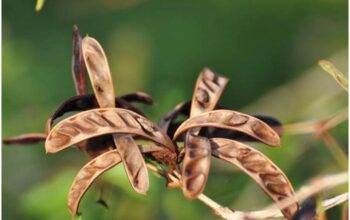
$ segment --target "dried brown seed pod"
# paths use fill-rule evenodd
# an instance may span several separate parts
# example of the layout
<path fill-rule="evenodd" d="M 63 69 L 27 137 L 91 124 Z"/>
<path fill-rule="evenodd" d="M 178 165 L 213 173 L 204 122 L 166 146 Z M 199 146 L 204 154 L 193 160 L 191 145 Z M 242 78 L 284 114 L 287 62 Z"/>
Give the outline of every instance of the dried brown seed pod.
<path fill-rule="evenodd" d="M 175 132 L 180 125 L 185 121 L 183 120 L 177 120 L 178 116 L 182 115 L 188 118 L 190 114 L 191 105 L 191 101 L 186 101 L 181 103 L 177 105 L 170 111 L 163 116 L 161 118 L 158 124 L 160 128 L 166 132 L 168 136 L 173 137 Z M 210 138 L 215 137 L 219 137 L 238 140 L 245 141 L 258 141 L 252 137 L 236 131 L 222 129 L 218 128 L 211 127 L 209 128 L 201 128 L 200 135 Z M 253 115 L 252 116 L 264 122 L 268 125 L 281 137 L 283 133 L 283 127 L 281 122 L 277 119 L 270 116 L 260 115 Z M 216 105 L 215 110 L 222 109 L 228 109 L 220 105 Z M 183 140 L 184 138 L 180 136 L 177 140 Z"/>
<path fill-rule="evenodd" d="M 46 134 L 42 133 L 29 133 L 20 135 L 17 136 L 9 137 L 3 140 L 3 144 L 11 145 L 16 144 L 28 144 L 39 143 L 45 141 L 46 137 Z"/>
<path fill-rule="evenodd" d="M 188 132 L 186 136 L 186 153 L 183 161 L 182 176 L 183 188 L 183 192 L 186 198 L 191 199 L 195 199 L 199 194 L 203 192 L 207 181 L 209 172 L 211 157 L 211 145 L 209 140 L 205 137 L 198 136 Z"/>
<path fill-rule="evenodd" d="M 72 215 L 76 215 L 80 201 L 83 196 L 94 180 L 100 175 L 104 172 L 120 163 L 121 159 L 117 151 L 118 150 L 112 150 L 100 155 L 92 160 L 83 167 L 76 176 L 73 182 L 69 192 L 68 199 L 68 207 Z"/>
<path fill-rule="evenodd" d="M 227 78 L 214 74 L 209 68 L 205 68 L 201 73 L 198 78 L 195 87 L 194 96 L 192 99 L 191 109 L 190 116 L 198 115 L 209 110 L 213 110 L 215 107 L 225 87 L 228 82 Z"/>
<path fill-rule="evenodd" d="M 86 95 L 74 96 L 67 99 L 61 104 L 59 106 L 52 115 L 50 125 L 51 127 L 56 119 L 62 116 L 67 113 L 77 111 L 82 111 L 89 110 L 94 108 L 98 108 L 99 106 L 95 97 L 95 95 L 91 94 Z M 124 108 L 135 112 L 139 114 L 144 115 L 140 110 L 131 104 L 133 102 L 138 102 L 144 104 L 153 104 L 152 97 L 145 93 L 136 92 L 134 93 L 127 94 L 115 98 L 115 106 L 120 108 Z"/>
<path fill-rule="evenodd" d="M 120 135 L 115 140 L 116 146 L 117 144 L 119 154 L 125 164 L 124 168 L 125 168 L 127 175 L 130 176 L 129 180 L 134 182 L 131 183 L 135 190 L 140 194 L 144 194 L 148 191 L 149 185 L 148 170 L 147 172 L 146 164 L 142 157 L 140 150 L 136 144 L 133 140 L 131 136 L 124 135 Z M 141 154 L 141 159 L 136 155 Z"/>
<path fill-rule="evenodd" d="M 293 197 L 294 192 L 293 188 L 285 174 L 270 160 L 260 152 L 242 143 L 236 141 L 220 138 L 214 138 L 210 140 L 212 144 L 212 153 L 214 156 L 233 164 L 236 166 L 252 178 L 264 191 L 268 195 L 276 202 L 287 197 Z M 298 209 L 298 204 L 296 200 L 295 203 L 282 210 L 283 215 L 288 219 L 292 219 L 293 216 Z"/>
<path fill-rule="evenodd" d="M 186 133 L 185 142 L 184 140 L 185 153 L 182 170 L 183 192 L 186 198 L 190 199 L 194 199 L 204 191 L 207 181 L 209 173 L 211 157 L 211 149 L 209 140 L 205 137 L 198 136 L 201 128 L 197 127 Z M 214 109 L 228 81 L 226 78 L 216 75 L 209 69 L 205 68 L 199 76 L 196 83 L 192 100 L 190 112 L 190 118 L 201 113 L 209 111 Z"/>
<path fill-rule="evenodd" d="M 75 25 L 73 28 L 73 34 L 72 39 L 73 43 L 72 60 L 72 72 L 73 80 L 75 85 L 76 93 L 79 95 L 83 95 L 87 93 L 86 82 L 86 69 L 82 54 L 82 48 L 81 43 L 82 45 L 82 40 L 81 35 L 77 26 Z"/>
<path fill-rule="evenodd" d="M 68 206 L 70 211 L 72 215 L 76 215 L 78 210 L 79 204 L 83 196 L 88 189 L 96 178 L 108 170 L 117 165 L 121 162 L 121 158 L 119 155 L 118 151 L 115 149 L 104 153 L 93 159 L 88 163 L 79 171 L 74 180 L 71 186 L 68 196 Z M 138 147 L 143 153 L 147 153 L 161 150 L 164 148 L 157 146 L 142 146 L 142 145 Z"/>
<path fill-rule="evenodd" d="M 74 115 L 59 122 L 50 132 L 46 140 L 45 145 L 46 151 L 49 153 L 53 153 L 62 150 L 83 140 L 102 135 L 117 133 L 139 135 L 160 144 L 175 153 L 175 146 L 168 136 L 162 132 L 159 128 L 154 125 L 142 116 L 128 110 L 116 108 L 100 108 L 87 111 Z M 147 125 L 141 123 L 148 121 Z M 150 126 L 152 127 L 153 131 L 149 130 Z"/>
<path fill-rule="evenodd" d="M 82 47 L 83 55 L 89 75 L 92 86 L 97 100 L 101 108 L 108 107 L 114 107 L 114 89 L 109 67 L 107 59 L 105 53 L 103 49 L 98 42 L 93 38 L 87 36 L 83 39 L 82 43 Z"/>
<path fill-rule="evenodd" d="M 84 37 L 82 44 L 82 51 L 93 89 L 98 103 L 100 107 L 115 107 L 114 97 L 115 97 L 113 85 L 108 62 L 103 49 L 99 43 L 95 39 L 88 37 Z M 124 136 L 113 134 L 113 139 L 122 160 L 129 180 L 135 190 L 140 193 L 145 194 L 149 186 L 148 174 L 146 165 L 143 159 L 142 155 L 132 137 L 128 135 L 124 135 Z M 145 126 L 153 128 L 154 127 L 148 125 L 148 120 L 143 120 L 146 122 L 140 123 L 143 129 Z M 122 116 L 122 120 L 129 124 L 128 116 Z M 146 132 L 151 133 L 155 130 L 149 131 L 148 128 Z M 140 120 L 140 118 L 136 118 L 136 120 Z"/>
<path fill-rule="evenodd" d="M 183 133 L 193 128 L 202 127 L 214 127 L 232 130 L 241 132 L 253 137 L 269 145 L 274 146 L 278 146 L 280 143 L 280 139 L 277 133 L 271 128 L 266 124 L 260 120 L 251 116 L 241 113 L 233 111 L 227 110 L 216 110 L 201 114 L 197 116 L 190 118 L 180 125 L 175 134 L 173 138 L 175 140 Z"/>

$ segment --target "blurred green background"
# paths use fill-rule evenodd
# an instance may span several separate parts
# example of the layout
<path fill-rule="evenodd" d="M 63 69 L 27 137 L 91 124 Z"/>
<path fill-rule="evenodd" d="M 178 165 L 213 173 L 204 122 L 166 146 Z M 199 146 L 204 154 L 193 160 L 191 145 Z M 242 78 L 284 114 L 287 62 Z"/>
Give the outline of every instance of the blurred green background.
<path fill-rule="evenodd" d="M 82 33 L 97 38 L 104 48 L 109 60 L 117 94 L 139 91 L 144 91 L 152 95 L 158 103 L 155 107 L 145 107 L 145 111 L 154 121 L 181 101 L 190 99 L 196 78 L 203 67 L 208 67 L 228 77 L 230 81 L 220 102 L 229 108 L 251 113 L 261 113 L 276 116 L 285 123 L 322 119 L 335 114 L 348 106 L 347 95 L 317 64 L 318 59 L 329 59 L 345 74 L 348 70 L 347 39 L 348 27 L 347 0 L 290 1 L 226 0 L 180 1 L 114 0 L 89 1 L 47 0 L 41 13 L 34 12 L 35 1 L 3 0 L 3 64 L 2 75 L 3 137 L 34 131 L 43 131 L 46 120 L 61 102 L 75 93 L 71 75 L 71 31 L 74 24 L 78 25 Z M 84 154 L 72 148 L 53 155 L 45 155 L 43 144 L 28 146 L 2 147 L 2 166 L 2 214 L 3 219 L 45 219 L 54 220 L 71 219 L 66 205 L 67 193 L 75 174 L 90 159 Z M 83 199 L 80 210 L 84 219 L 216 219 L 211 210 L 198 201 L 187 201 L 179 190 L 169 190 L 165 188 L 165 181 L 151 174 L 151 188 L 146 196 L 140 196 L 132 191 L 121 166 L 108 172 L 94 184 Z M 314 176 L 343 171 L 325 144 L 313 135 L 285 135 L 282 140 L 282 147 L 273 149 L 253 144 L 266 154 L 285 171 L 296 190 Z M 214 160 L 208 184 L 205 193 L 215 200 L 234 209 L 256 210 L 272 203 L 253 181 L 230 165 Z M 348 124 L 344 122 L 331 131 L 347 154 Z M 327 212 L 329 219 L 339 219 L 341 206 Z M 109 211 L 96 203 L 102 190 L 103 197 L 109 205 Z"/>

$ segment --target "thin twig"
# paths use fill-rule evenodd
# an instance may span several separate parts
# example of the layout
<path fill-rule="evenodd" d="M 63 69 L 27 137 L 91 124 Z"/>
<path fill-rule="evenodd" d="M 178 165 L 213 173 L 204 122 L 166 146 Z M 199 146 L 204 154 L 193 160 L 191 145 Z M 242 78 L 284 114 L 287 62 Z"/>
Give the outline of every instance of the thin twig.
<path fill-rule="evenodd" d="M 335 115 L 323 120 L 311 121 L 301 122 L 290 124 L 284 125 L 283 128 L 285 134 L 292 134 L 290 135 L 297 134 L 316 134 L 317 136 L 324 132 L 329 130 L 335 127 L 341 123 L 348 119 L 348 108 L 345 108 Z"/>
<path fill-rule="evenodd" d="M 283 200 L 277 204 L 272 205 L 264 209 L 257 211 L 246 212 L 234 210 L 219 204 L 204 194 L 199 194 L 198 199 L 213 210 L 215 214 L 219 216 L 224 219 L 233 220 L 256 219 L 268 219 L 272 218 L 283 217 L 283 216 L 280 210 L 288 206 L 296 200 L 301 201 L 313 195 L 325 190 L 334 188 L 348 182 L 348 175 L 347 172 L 315 178 L 308 184 L 304 186 L 297 192 L 296 192 L 294 197 L 288 198 Z M 323 209 L 321 210 L 325 211 L 348 200 L 348 193 L 345 193 L 323 201 L 322 203 Z M 174 174 L 169 174 L 151 164 L 147 163 L 148 168 L 153 171 L 162 176 L 168 178 L 175 183 L 180 184 L 181 182 L 180 178 L 180 174 L 174 172 Z"/>
<path fill-rule="evenodd" d="M 332 135 L 328 132 L 324 132 L 321 136 L 321 137 L 323 141 L 330 151 L 338 163 L 340 167 L 344 169 L 345 170 L 347 170 L 348 166 L 348 160 L 347 156 L 333 135 Z"/>

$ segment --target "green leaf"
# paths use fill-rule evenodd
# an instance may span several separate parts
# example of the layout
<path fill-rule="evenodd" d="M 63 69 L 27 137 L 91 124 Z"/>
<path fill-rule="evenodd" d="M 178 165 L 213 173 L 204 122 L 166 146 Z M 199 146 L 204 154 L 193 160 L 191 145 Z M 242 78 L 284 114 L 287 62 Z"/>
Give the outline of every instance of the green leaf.
<path fill-rule="evenodd" d="M 337 69 L 332 63 L 326 60 L 320 60 L 319 63 L 319 65 L 335 79 L 339 85 L 345 89 L 347 92 L 348 90 L 348 80 L 344 75 L 344 74 Z"/>

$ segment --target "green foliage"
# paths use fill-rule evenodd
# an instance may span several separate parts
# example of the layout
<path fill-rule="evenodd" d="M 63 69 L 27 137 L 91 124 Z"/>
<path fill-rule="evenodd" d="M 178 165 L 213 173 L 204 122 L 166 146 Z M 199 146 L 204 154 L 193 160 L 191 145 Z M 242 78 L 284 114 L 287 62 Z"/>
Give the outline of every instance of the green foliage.
<path fill-rule="evenodd" d="M 331 60 L 342 72 L 347 73 L 347 35 L 348 31 L 347 0 L 325 1 L 231 1 L 127 1 L 50 1 L 40 13 L 33 12 L 33 2 L 20 0 L 4 0 L 3 5 L 3 137 L 33 131 L 43 131 L 45 122 L 57 105 L 75 93 L 70 71 L 71 51 L 71 32 L 74 24 L 78 24 L 82 32 L 97 38 L 107 51 L 117 94 L 141 90 L 153 95 L 158 105 L 146 108 L 147 115 L 156 122 L 163 113 L 182 101 L 190 99 L 197 74 L 207 66 L 231 79 L 220 103 L 228 107 L 248 113 L 259 113 L 277 116 L 283 123 L 316 120 L 330 116 L 347 106 L 347 94 L 316 65 L 318 60 L 324 57 Z M 87 156 L 71 148 L 57 155 L 45 155 L 42 144 L 3 149 L 3 202 L 3 219 L 70 219 L 66 203 L 68 190 L 75 174 L 88 160 Z M 151 174 L 150 191 L 145 197 L 133 192 L 121 166 L 107 172 L 88 192 L 82 202 L 80 211 L 84 220 L 101 219 L 215 219 L 211 210 L 197 201 L 187 201 L 179 190 L 169 190 L 165 188 L 165 181 Z M 253 144 L 267 155 L 286 172 L 296 189 L 313 176 L 336 172 L 341 170 L 325 144 L 312 134 L 283 136 L 282 147 L 273 149 Z M 230 207 L 248 210 L 263 208 L 271 202 L 249 178 L 241 174 L 232 166 L 214 160 L 206 193 L 215 200 Z M 348 126 L 346 122 L 331 130 L 342 148 L 346 153 Z M 109 206 L 108 210 L 96 203 L 101 193 L 103 187 L 103 197 Z M 339 210 L 330 210 L 329 219 L 339 219 Z"/>

